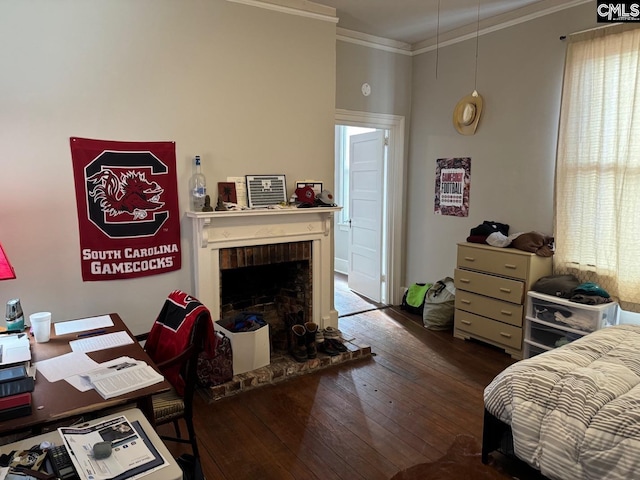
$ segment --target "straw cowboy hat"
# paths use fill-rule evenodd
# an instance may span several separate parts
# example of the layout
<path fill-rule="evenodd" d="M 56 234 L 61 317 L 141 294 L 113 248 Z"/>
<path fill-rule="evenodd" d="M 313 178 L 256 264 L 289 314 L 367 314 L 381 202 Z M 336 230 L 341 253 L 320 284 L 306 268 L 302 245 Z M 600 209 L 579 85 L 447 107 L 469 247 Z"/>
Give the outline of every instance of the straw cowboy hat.
<path fill-rule="evenodd" d="M 483 102 L 482 97 L 475 89 L 473 93 L 462 98 L 457 104 L 453 113 L 453 122 L 454 126 L 459 133 L 463 135 L 473 135 L 475 132 L 482 112 Z"/>

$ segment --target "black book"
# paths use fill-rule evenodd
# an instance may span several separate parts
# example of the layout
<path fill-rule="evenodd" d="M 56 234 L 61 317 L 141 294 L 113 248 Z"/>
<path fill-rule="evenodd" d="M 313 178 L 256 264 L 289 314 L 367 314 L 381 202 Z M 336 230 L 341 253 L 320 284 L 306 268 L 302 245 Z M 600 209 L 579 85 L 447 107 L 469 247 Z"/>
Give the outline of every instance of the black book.
<path fill-rule="evenodd" d="M 33 377 L 27 376 L 26 377 L 14 380 L 4 382 L 0 383 L 0 398 L 12 395 L 28 392 L 33 392 L 35 385 L 35 381 Z"/>
<path fill-rule="evenodd" d="M 22 405 L 1 410 L 0 411 L 0 421 L 10 420 L 16 418 L 32 414 L 32 407 L 31 403 L 26 405 Z"/>

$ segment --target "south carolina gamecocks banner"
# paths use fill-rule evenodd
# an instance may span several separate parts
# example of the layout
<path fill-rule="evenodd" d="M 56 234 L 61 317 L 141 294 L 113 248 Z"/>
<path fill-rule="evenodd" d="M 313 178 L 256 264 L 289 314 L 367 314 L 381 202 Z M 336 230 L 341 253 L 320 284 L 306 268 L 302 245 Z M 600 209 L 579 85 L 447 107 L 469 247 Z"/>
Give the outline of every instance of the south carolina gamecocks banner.
<path fill-rule="evenodd" d="M 79 226 L 82 275 L 84 281 L 109 280 L 141 277 L 181 269 L 180 232 L 174 142 L 124 142 L 95 140 L 72 137 L 70 141 L 74 175 Z"/>

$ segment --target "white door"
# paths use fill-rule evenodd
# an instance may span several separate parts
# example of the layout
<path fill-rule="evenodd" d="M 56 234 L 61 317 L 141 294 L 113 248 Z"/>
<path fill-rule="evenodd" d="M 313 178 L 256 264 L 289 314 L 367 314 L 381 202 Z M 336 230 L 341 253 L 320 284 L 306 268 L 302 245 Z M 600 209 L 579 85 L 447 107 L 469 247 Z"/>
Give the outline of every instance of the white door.
<path fill-rule="evenodd" d="M 349 216 L 350 216 L 348 285 L 350 289 L 376 302 L 381 302 L 382 228 L 382 211 L 384 191 L 383 184 L 385 133 L 382 129 L 373 132 L 350 136 L 349 179 Z"/>

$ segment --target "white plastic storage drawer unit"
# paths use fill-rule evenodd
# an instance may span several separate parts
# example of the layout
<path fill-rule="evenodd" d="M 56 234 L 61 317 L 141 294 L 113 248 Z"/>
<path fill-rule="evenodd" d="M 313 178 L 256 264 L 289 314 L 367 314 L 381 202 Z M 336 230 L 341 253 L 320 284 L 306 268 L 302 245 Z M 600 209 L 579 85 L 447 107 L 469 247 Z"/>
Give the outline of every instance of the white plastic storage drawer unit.
<path fill-rule="evenodd" d="M 597 305 L 591 305 L 574 302 L 566 299 L 543 294 L 532 291 L 528 293 L 527 317 L 540 320 L 553 324 L 585 332 L 591 332 L 617 323 L 618 304 L 614 302 Z"/>
<path fill-rule="evenodd" d="M 529 358 L 545 351 L 551 350 L 572 342 L 598 329 L 617 324 L 618 305 L 614 302 L 598 305 L 588 305 L 575 302 L 565 299 L 530 291 L 527 296 L 524 343 L 524 358 Z"/>

